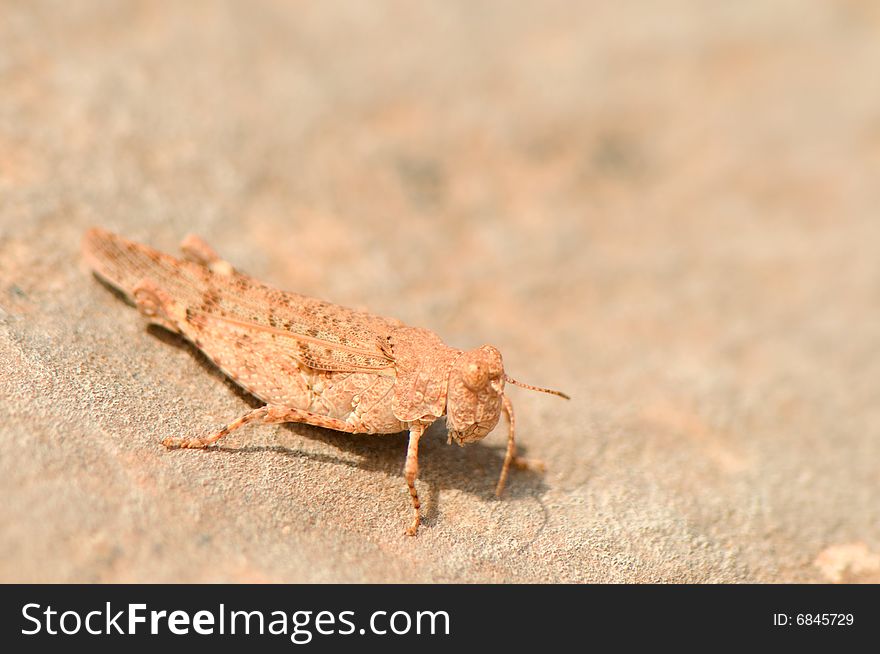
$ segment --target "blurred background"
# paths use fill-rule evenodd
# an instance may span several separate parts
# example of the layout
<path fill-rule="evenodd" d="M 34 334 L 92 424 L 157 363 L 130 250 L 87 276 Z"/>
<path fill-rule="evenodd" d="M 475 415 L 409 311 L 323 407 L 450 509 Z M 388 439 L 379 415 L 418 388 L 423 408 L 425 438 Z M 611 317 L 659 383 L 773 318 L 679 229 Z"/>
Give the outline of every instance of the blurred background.
<path fill-rule="evenodd" d="M 0 447 L 0 581 L 53 581 L 880 582 L 880 184 L 880 5 L 870 0 L 645 0 L 637 2 L 0 2 Z M 181 340 L 145 326 L 137 313 L 92 279 L 78 256 L 81 233 L 96 223 L 170 252 L 189 231 L 200 234 L 238 267 L 274 285 L 428 326 L 454 347 L 496 344 L 512 377 L 570 392 L 572 401 L 511 389 L 523 450 L 547 464 L 546 474 L 513 473 L 503 502 L 492 496 L 503 455 L 504 431 L 466 449 L 447 447 L 440 424 L 422 447 L 420 481 L 426 520 L 416 540 L 402 536 L 410 514 L 404 478 L 405 436 L 351 436 L 295 425 L 242 430 L 211 452 L 167 452 L 157 444 L 164 436 L 205 434 L 255 406 Z"/>

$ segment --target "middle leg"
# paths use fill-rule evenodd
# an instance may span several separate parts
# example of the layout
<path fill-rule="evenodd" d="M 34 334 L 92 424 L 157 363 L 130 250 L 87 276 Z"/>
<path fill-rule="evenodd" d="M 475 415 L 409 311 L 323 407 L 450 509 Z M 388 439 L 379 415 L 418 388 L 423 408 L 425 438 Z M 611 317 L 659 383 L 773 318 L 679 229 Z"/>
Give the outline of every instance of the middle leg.
<path fill-rule="evenodd" d="M 415 536 L 420 524 L 420 502 L 415 485 L 415 481 L 418 473 L 418 448 L 419 440 L 426 429 L 427 425 L 417 422 L 410 424 L 409 440 L 406 460 L 404 470 L 404 474 L 411 497 L 414 514 L 413 522 L 407 529 L 405 533 L 410 536 Z"/>

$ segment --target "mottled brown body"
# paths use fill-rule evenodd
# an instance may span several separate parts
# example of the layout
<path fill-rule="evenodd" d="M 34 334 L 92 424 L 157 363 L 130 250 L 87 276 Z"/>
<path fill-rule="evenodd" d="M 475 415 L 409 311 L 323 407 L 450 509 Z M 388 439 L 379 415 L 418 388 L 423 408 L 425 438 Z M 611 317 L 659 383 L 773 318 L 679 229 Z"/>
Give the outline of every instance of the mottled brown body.
<path fill-rule="evenodd" d="M 83 254 L 96 274 L 124 292 L 147 319 L 187 338 L 239 385 L 266 403 L 206 438 L 167 438 L 162 442 L 169 447 L 195 448 L 208 446 L 231 431 L 249 423 L 301 422 L 353 433 L 395 433 L 409 429 L 410 437 L 404 472 L 414 507 L 414 520 L 406 533 L 415 534 L 419 524 L 419 501 L 415 486 L 418 467 L 418 441 L 425 429 L 436 419 L 446 414 L 450 440 L 461 445 L 481 439 L 494 429 L 503 410 L 510 422 L 507 453 L 497 489 L 499 495 L 515 455 L 513 407 L 504 394 L 505 380 L 530 388 L 505 376 L 500 352 L 490 345 L 464 352 L 446 345 L 431 331 L 267 286 L 235 270 L 199 238 L 190 235 L 181 245 L 186 259 L 178 259 L 95 227 L 83 239 Z"/>

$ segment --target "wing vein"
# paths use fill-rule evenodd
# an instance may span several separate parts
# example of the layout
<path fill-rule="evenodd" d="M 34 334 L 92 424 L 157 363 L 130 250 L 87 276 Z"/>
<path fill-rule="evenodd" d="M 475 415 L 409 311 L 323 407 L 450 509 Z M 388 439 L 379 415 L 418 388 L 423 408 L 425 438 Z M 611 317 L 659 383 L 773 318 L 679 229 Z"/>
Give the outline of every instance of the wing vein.
<path fill-rule="evenodd" d="M 362 356 L 373 359 L 380 359 L 386 361 L 386 365 L 376 366 L 359 365 L 356 367 L 367 370 L 380 370 L 394 367 L 394 360 L 385 355 L 369 350 L 343 345 L 332 341 L 255 323 L 217 315 L 198 310 L 191 310 L 192 314 L 202 315 L 209 319 L 222 322 L 242 328 L 276 335 L 298 341 L 320 346 L 329 349 Z"/>

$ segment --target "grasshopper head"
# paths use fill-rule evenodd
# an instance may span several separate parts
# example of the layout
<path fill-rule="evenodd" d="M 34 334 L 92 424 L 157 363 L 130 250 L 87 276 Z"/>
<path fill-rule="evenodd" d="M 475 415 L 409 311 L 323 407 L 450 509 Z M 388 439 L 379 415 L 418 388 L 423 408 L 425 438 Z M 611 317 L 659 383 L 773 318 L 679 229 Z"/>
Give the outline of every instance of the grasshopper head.
<path fill-rule="evenodd" d="M 531 390 L 552 394 L 567 399 L 571 399 L 565 393 L 520 382 L 505 374 L 500 352 L 492 346 L 484 346 L 461 354 L 452 367 L 449 377 L 446 410 L 449 442 L 456 441 L 460 446 L 480 440 L 489 434 L 497 424 L 502 410 L 507 416 L 509 425 L 508 442 L 501 474 L 496 489 L 496 493 L 499 497 L 504 488 L 509 468 L 516 456 L 515 433 L 515 422 L 512 402 L 503 394 L 506 382 Z"/>
<path fill-rule="evenodd" d="M 447 424 L 450 440 L 462 445 L 480 440 L 490 433 L 498 423 L 502 407 L 505 378 L 501 354 L 494 346 L 486 345 L 461 354 L 450 373 L 447 398 Z"/>

